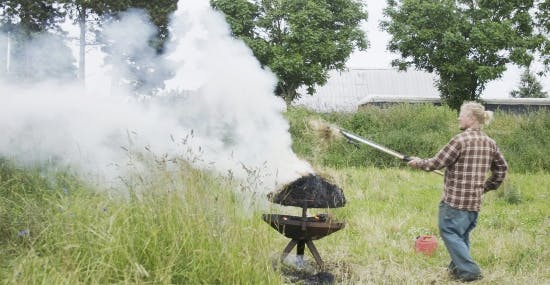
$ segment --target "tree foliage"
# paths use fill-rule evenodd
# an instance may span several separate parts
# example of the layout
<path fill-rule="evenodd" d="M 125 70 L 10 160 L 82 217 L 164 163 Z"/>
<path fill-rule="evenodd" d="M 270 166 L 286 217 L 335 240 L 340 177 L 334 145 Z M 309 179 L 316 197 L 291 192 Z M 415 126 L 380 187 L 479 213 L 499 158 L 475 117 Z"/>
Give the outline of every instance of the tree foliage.
<path fill-rule="evenodd" d="M 367 46 L 366 38 L 359 26 L 362 21 L 367 19 L 365 8 L 361 1 L 352 0 L 211 0 L 212 5 L 225 14 L 234 35 L 244 40 L 252 50 L 262 66 L 270 68 L 278 77 L 279 81 L 276 90 L 276 94 L 283 97 L 288 104 L 300 96 L 297 91 L 299 87 L 306 86 L 308 94 L 314 94 L 316 85 L 324 85 L 328 78 L 328 70 L 342 70 L 352 51 L 356 49 L 364 50 Z"/>
<path fill-rule="evenodd" d="M 544 36 L 545 40 L 541 46 L 540 51 L 542 59 L 548 70 L 550 69 L 550 0 L 544 0 L 542 1 L 538 1 L 538 6 L 536 10 L 536 17 L 537 21 L 536 26 L 539 27 L 541 34 Z"/>
<path fill-rule="evenodd" d="M 528 67 L 522 74 L 520 80 L 519 88 L 517 90 L 513 90 L 510 94 L 511 97 L 516 98 L 547 98 L 548 96 L 547 92 L 544 91 L 542 86 L 535 76 Z"/>
<path fill-rule="evenodd" d="M 7 32 L 11 43 L 9 74 L 6 70 L 7 77 L 11 80 L 31 81 L 55 78 L 62 79 L 71 79 L 75 77 L 74 60 L 70 50 L 63 40 L 64 34 L 61 29 L 60 25 L 65 16 L 65 11 L 59 8 L 56 1 L 48 0 L 39 1 L 23 0 L 9 0 L 0 2 L 0 31 Z M 56 51 L 54 55 L 51 51 Z"/>
<path fill-rule="evenodd" d="M 154 1 L 144 0 L 130 0 L 131 7 L 136 8 L 144 9 L 148 14 L 150 18 L 152 23 L 157 27 L 157 34 L 154 40 L 151 41 L 151 46 L 155 48 L 159 53 L 163 52 L 165 44 L 169 36 L 169 32 L 168 28 L 170 16 L 177 8 L 178 0 L 158 0 Z"/>
<path fill-rule="evenodd" d="M 11 26 L 14 30 L 29 38 L 32 34 L 44 32 L 50 30 L 55 30 L 59 29 L 59 23 L 63 20 L 64 14 L 61 10 L 55 7 L 56 1 L 50 0 L 34 1 L 36 0 L 5 0 L 0 2 L 0 23 L 4 25 Z"/>
<path fill-rule="evenodd" d="M 533 59 L 533 53 L 542 45 L 544 38 L 536 33 L 534 29 L 536 22 L 530 11 L 534 6 L 534 1 L 514 0 L 507 1 L 475 0 L 388 0 L 388 6 L 383 13 L 389 18 L 381 24 L 382 28 L 392 35 L 388 50 L 400 53 L 401 57 L 391 63 L 403 70 L 412 66 L 418 69 L 436 73 L 439 77 L 437 86 L 445 103 L 457 110 L 464 100 L 478 100 L 487 83 L 502 76 L 508 63 L 514 63 L 521 66 L 528 66 Z"/>
<path fill-rule="evenodd" d="M 64 6 L 69 12 L 72 17 L 80 26 L 80 65 L 80 78 L 84 78 L 84 48 L 87 44 L 86 39 L 88 19 L 100 24 L 90 25 L 99 41 L 103 41 L 102 50 L 107 54 L 106 61 L 111 62 L 116 62 L 121 66 L 125 66 L 124 71 L 120 75 L 124 77 L 119 79 L 129 83 L 131 89 L 138 93 L 150 93 L 161 85 L 168 76 L 155 64 L 159 59 L 154 61 L 149 49 L 154 49 L 154 53 L 158 55 L 162 53 L 169 34 L 168 29 L 169 17 L 177 7 L 177 0 L 163 0 L 155 1 L 133 0 L 63 0 Z M 108 40 L 101 33 L 105 25 L 110 25 L 114 22 L 120 21 L 122 17 L 132 13 L 137 14 L 144 18 L 138 10 L 144 10 L 148 17 L 143 21 L 156 27 L 156 34 L 148 38 L 149 32 L 141 31 L 149 46 L 140 46 L 141 51 L 125 49 L 121 49 L 123 42 L 129 40 L 125 38 L 112 38 Z"/>
<path fill-rule="evenodd" d="M 61 34 L 60 24 L 67 16 L 80 27 L 80 41 L 79 78 L 84 81 L 85 73 L 85 47 L 90 44 L 97 44 L 103 39 L 97 36 L 101 33 L 105 24 L 119 21 L 126 11 L 133 9 L 143 9 L 148 15 L 148 22 L 156 25 L 156 33 L 151 37 L 145 39 L 156 55 L 160 55 L 164 50 L 164 45 L 169 36 L 168 25 L 170 14 L 177 9 L 177 0 L 161 0 L 157 1 L 131 0 L 45 0 L 39 1 L 21 0 L 0 1 L 0 20 L 1 30 L 10 31 L 15 43 L 17 51 L 13 53 L 13 58 L 23 66 L 14 66 L 14 70 L 9 73 L 15 76 L 32 80 L 36 80 L 35 75 L 48 73 L 33 71 L 32 64 L 41 58 L 35 54 L 29 59 L 29 51 L 24 46 L 33 42 L 33 36 L 54 31 Z M 135 83 L 135 89 L 146 90 L 151 90 L 156 87 L 147 88 L 151 84 L 143 81 L 148 78 L 155 78 L 154 86 L 158 86 L 162 76 L 167 77 L 168 73 L 156 74 L 161 69 L 151 65 L 151 61 L 139 61 L 139 55 L 132 54 L 123 62 L 128 63 L 128 76 L 133 78 L 123 78 Z M 113 43 L 102 42 L 104 51 L 108 54 L 107 58 L 119 57 L 120 55 L 109 53 L 116 52 L 109 48 Z M 72 57 L 72 52 L 67 48 L 57 48 L 58 53 L 66 52 L 68 57 Z M 64 70 L 76 71 L 73 67 Z M 58 76 L 66 79 L 68 75 Z M 152 55 L 148 54 L 148 59 L 152 58 Z M 49 73 L 55 77 L 57 73 Z M 90 41 L 92 37 L 96 36 L 94 40 Z M 121 37 L 118 41 L 125 41 Z M 63 43 L 62 38 L 57 39 Z"/>

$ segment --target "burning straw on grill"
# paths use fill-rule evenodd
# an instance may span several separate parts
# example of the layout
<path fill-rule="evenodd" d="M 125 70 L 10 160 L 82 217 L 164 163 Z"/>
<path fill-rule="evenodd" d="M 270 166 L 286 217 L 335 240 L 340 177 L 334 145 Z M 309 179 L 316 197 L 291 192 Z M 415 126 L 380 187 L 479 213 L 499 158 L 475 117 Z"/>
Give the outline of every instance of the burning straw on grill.
<path fill-rule="evenodd" d="M 336 185 L 329 182 L 324 178 L 320 176 L 312 174 L 309 174 L 298 179 L 284 186 L 281 190 L 274 193 L 269 193 L 268 197 L 272 202 L 287 206 L 291 206 L 311 208 L 333 208 L 342 207 L 345 205 L 346 201 L 343 191 Z"/>

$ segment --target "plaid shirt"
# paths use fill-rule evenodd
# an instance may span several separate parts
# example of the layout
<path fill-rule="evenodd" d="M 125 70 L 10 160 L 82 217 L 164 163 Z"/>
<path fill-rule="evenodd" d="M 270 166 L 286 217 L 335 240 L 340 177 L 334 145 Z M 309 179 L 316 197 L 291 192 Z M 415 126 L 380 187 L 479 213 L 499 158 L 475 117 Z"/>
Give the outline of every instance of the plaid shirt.
<path fill-rule="evenodd" d="M 488 191 L 497 189 L 504 180 L 508 166 L 503 156 L 500 152 L 495 142 L 483 132 L 479 130 L 466 129 L 467 130 L 453 137 L 433 158 L 421 160 L 418 164 L 419 168 L 429 171 L 446 167 L 444 182 L 444 190 L 442 201 L 452 207 L 457 209 L 477 212 L 480 210 L 482 194 Z M 486 180 L 486 176 L 489 170 L 491 170 L 491 176 Z"/>

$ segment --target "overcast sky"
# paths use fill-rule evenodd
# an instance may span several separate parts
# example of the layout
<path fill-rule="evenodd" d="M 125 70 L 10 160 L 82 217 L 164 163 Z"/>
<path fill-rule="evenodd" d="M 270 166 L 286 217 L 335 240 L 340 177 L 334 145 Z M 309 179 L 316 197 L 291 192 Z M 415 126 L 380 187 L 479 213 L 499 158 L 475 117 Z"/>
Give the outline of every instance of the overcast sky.
<path fill-rule="evenodd" d="M 352 55 L 348 63 L 348 68 L 391 68 L 391 60 L 397 58 L 397 55 L 386 51 L 386 46 L 390 38 L 389 34 L 380 30 L 378 26 L 383 17 L 382 10 L 386 5 L 386 1 L 367 1 L 367 4 L 369 16 L 368 21 L 363 27 L 367 34 L 370 45 L 366 51 L 356 52 Z M 522 71 L 513 65 L 509 65 L 507 70 L 501 79 L 495 80 L 488 84 L 481 98 L 508 98 L 511 91 L 519 86 L 520 75 Z M 550 76 L 538 79 L 543 85 L 545 90 L 550 92 Z M 541 64 L 534 64 L 534 68 L 542 68 Z"/>

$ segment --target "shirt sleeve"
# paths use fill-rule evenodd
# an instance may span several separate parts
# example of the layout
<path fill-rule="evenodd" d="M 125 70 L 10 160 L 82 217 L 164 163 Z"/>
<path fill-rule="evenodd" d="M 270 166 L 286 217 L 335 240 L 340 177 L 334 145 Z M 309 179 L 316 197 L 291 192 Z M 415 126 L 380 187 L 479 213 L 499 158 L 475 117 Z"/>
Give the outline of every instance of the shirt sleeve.
<path fill-rule="evenodd" d="M 456 138 L 452 138 L 433 158 L 425 159 L 421 160 L 419 164 L 419 168 L 428 171 L 432 171 L 437 169 L 441 169 L 450 165 L 454 163 L 458 159 L 460 152 L 461 145 L 457 142 Z"/>
<path fill-rule="evenodd" d="M 508 167 L 507 163 L 503 156 L 497 148 L 493 159 L 491 165 L 491 169 L 490 167 L 492 173 L 485 183 L 484 188 L 484 192 L 486 192 L 497 189 L 501 184 L 505 178 Z"/>

